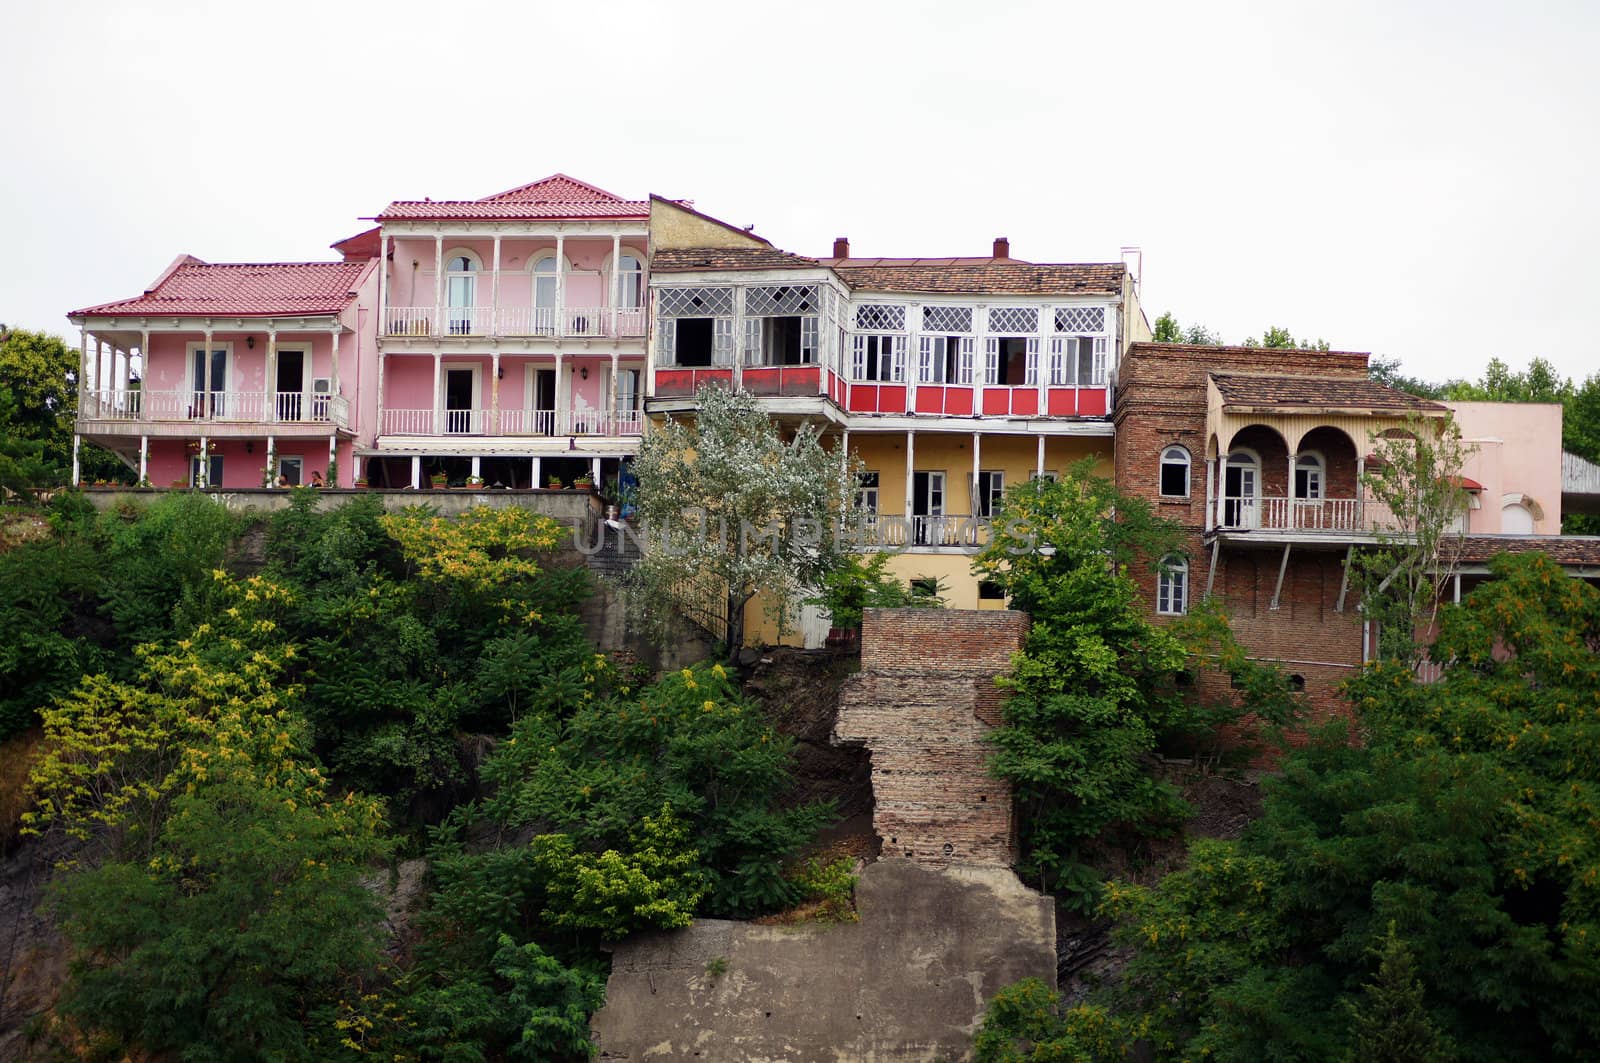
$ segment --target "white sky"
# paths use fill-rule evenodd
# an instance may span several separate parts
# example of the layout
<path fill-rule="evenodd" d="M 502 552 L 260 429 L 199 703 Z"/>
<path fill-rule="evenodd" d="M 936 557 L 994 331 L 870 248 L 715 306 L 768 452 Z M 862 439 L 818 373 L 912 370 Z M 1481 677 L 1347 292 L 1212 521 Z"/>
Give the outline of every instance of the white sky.
<path fill-rule="evenodd" d="M 626 196 L 673 195 L 801 253 L 826 254 L 835 235 L 849 235 L 856 255 L 983 254 L 1003 234 L 1017 257 L 1041 261 L 1115 261 L 1123 243 L 1143 246 L 1145 308 L 1207 325 L 1235 343 L 1270 326 L 1399 359 L 1420 377 L 1476 376 L 1494 354 L 1518 366 L 1541 354 L 1575 377 L 1600 371 L 1593 306 L 1600 283 L 1600 3 L 1546 3 L 934 2 L 549 3 L 273 2 L 261 4 L 8 0 L 0 4 L 0 198 L 8 213 L 0 262 L 0 321 L 67 334 L 66 310 L 136 294 L 179 252 L 214 261 L 321 259 L 393 198 L 476 198 L 561 170 Z"/>

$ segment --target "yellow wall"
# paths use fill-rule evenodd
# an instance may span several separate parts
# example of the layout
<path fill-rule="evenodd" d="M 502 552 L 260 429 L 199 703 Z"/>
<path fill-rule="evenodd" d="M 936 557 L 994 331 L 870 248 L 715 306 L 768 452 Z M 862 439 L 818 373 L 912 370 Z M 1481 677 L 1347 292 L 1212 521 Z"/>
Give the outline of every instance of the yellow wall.
<path fill-rule="evenodd" d="M 1004 600 L 979 600 L 978 581 L 971 571 L 972 553 L 953 549 L 902 552 L 892 556 L 887 569 L 898 579 L 939 578 L 947 607 L 956 609 L 1005 608 Z M 968 480 L 973 467 L 971 433 L 916 432 L 913 471 L 944 471 L 946 475 L 946 515 L 970 515 Z M 905 433 L 851 431 L 850 448 L 862 461 L 866 471 L 879 472 L 879 513 L 905 514 Z M 1002 470 L 1006 486 L 1026 481 L 1037 469 L 1037 438 L 1032 436 L 984 434 L 979 445 L 980 471 Z M 1097 456 L 1096 472 L 1109 477 L 1113 474 L 1111 438 L 1046 437 L 1045 470 L 1062 474 L 1070 465 L 1086 457 Z M 746 607 L 746 643 L 797 645 L 802 642 L 797 611 L 791 620 L 791 628 L 780 640 L 775 625 L 765 614 L 765 599 L 759 595 Z"/>
<path fill-rule="evenodd" d="M 651 245 L 653 249 L 760 247 L 770 246 L 765 241 L 733 228 L 722 225 L 656 197 L 651 202 L 650 219 Z"/>

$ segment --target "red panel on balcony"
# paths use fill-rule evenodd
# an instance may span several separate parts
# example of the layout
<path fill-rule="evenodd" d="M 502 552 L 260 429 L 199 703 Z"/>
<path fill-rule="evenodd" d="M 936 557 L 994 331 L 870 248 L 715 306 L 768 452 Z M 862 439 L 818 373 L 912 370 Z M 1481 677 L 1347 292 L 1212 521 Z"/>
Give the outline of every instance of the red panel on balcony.
<path fill-rule="evenodd" d="M 1036 388 L 1018 387 L 985 387 L 983 391 L 983 414 L 993 416 L 1035 416 L 1038 412 L 1038 393 Z"/>
<path fill-rule="evenodd" d="M 917 390 L 916 403 L 916 412 L 940 415 L 957 416 L 967 416 L 972 414 L 972 388 L 962 386 L 920 385 Z"/>
<path fill-rule="evenodd" d="M 820 394 L 820 366 L 784 366 L 780 367 L 750 367 L 743 370 L 742 379 L 744 388 L 754 394 L 765 395 L 800 396 Z"/>
<path fill-rule="evenodd" d="M 882 385 L 866 383 L 855 383 L 850 386 L 848 401 L 848 409 L 852 412 L 902 414 L 906 412 L 906 386 L 899 384 Z"/>
<path fill-rule="evenodd" d="M 1106 414 L 1108 393 L 1106 388 L 1091 388 L 1080 390 L 1078 400 L 1078 414 L 1086 416 L 1098 416 Z"/>
<path fill-rule="evenodd" d="M 1076 388 L 1049 388 L 1047 394 L 1047 414 L 1053 416 L 1072 416 L 1078 412 L 1078 401 Z"/>
<path fill-rule="evenodd" d="M 695 369 L 657 369 L 655 379 L 655 393 L 657 397 L 691 397 L 701 384 L 712 382 L 731 387 L 732 373 L 731 368 L 699 368 Z"/>

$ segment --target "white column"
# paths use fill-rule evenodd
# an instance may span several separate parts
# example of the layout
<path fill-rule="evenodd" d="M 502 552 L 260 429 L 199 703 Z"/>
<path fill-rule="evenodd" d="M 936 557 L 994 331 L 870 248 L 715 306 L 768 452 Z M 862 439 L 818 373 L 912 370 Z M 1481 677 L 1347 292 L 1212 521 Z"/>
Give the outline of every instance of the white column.
<path fill-rule="evenodd" d="M 150 368 L 150 362 L 149 353 L 150 349 L 149 338 L 150 334 L 148 330 L 144 328 L 141 332 L 140 347 L 140 355 L 141 367 L 140 371 L 141 389 L 141 397 L 149 376 Z M 140 413 L 143 417 L 143 410 L 141 406 Z"/>
<path fill-rule="evenodd" d="M 1037 439 L 1037 465 L 1036 476 L 1042 480 L 1045 470 L 1045 437 L 1041 434 Z"/>
<path fill-rule="evenodd" d="M 330 360 L 330 407 L 333 398 L 341 394 L 339 355 L 340 349 L 341 330 L 336 328 L 331 331 L 331 338 L 332 342 Z M 331 419 L 331 408 L 329 414 Z"/>
<path fill-rule="evenodd" d="M 531 478 L 530 482 L 531 488 L 536 489 L 541 488 L 541 459 L 537 456 L 531 457 Z"/>
<path fill-rule="evenodd" d="M 196 483 L 200 488 L 207 488 L 211 486 L 209 482 L 209 438 L 205 435 L 201 435 L 200 439 L 199 448 Z"/>
<path fill-rule="evenodd" d="M 1226 453 L 1222 453 L 1219 457 L 1217 463 L 1217 506 L 1215 516 L 1214 527 L 1222 527 L 1225 521 L 1226 505 L 1226 481 L 1227 459 Z"/>
<path fill-rule="evenodd" d="M 105 368 L 106 357 L 105 350 L 105 342 L 97 337 L 95 341 L 95 381 L 97 390 L 106 391 L 111 388 L 107 383 L 108 375 Z"/>
<path fill-rule="evenodd" d="M 488 430 L 495 433 L 501 432 L 499 416 L 500 402 L 499 394 L 501 370 L 500 353 L 497 347 L 492 351 L 491 380 L 491 426 Z"/>
<path fill-rule="evenodd" d="M 914 446 L 915 434 L 914 430 L 908 430 L 906 436 L 905 493 L 904 500 L 904 508 L 907 525 L 907 544 L 913 542 L 912 529 L 914 502 Z"/>
<path fill-rule="evenodd" d="M 603 412 L 610 428 L 607 434 L 619 434 L 616 424 L 617 407 L 619 394 L 618 390 L 619 378 L 619 352 L 613 350 L 611 357 L 610 380 L 609 410 Z M 616 320 L 613 314 L 613 322 Z"/>
<path fill-rule="evenodd" d="M 472 455 L 470 462 L 470 476 L 476 478 L 481 478 L 481 457 L 478 455 Z"/>
<path fill-rule="evenodd" d="M 442 235 L 435 235 L 435 306 L 432 327 L 432 335 L 442 335 L 447 334 L 442 322 L 443 312 L 443 282 Z"/>
<path fill-rule="evenodd" d="M 972 435 L 972 448 L 973 452 L 972 465 L 972 487 L 969 493 L 969 517 L 978 517 L 981 506 L 979 496 L 980 486 L 980 464 L 981 434 L 975 431 Z"/>
<path fill-rule="evenodd" d="M 352 449 L 352 485 L 363 479 L 363 460 L 361 456 Z"/>
<path fill-rule="evenodd" d="M 556 239 L 556 273 L 557 287 L 556 298 L 557 320 L 555 333 L 558 338 L 565 335 L 566 331 L 565 305 L 566 289 L 565 283 L 566 273 L 566 267 L 564 251 L 564 235 L 558 232 Z"/>
<path fill-rule="evenodd" d="M 564 378 L 564 363 L 562 353 L 558 350 L 555 354 L 555 397 L 554 434 L 566 434 L 568 427 L 566 416 L 568 402 L 565 401 L 570 390 L 570 382 Z"/>
<path fill-rule="evenodd" d="M 434 360 L 433 401 L 433 430 L 436 435 L 443 434 L 442 415 L 443 404 L 441 388 L 442 382 L 442 365 L 441 352 L 436 349 L 433 354 Z"/>
<path fill-rule="evenodd" d="M 139 465 L 139 480 L 141 484 L 148 480 L 149 439 L 147 435 L 141 435 L 140 440 Z"/>
<path fill-rule="evenodd" d="M 80 329 L 80 365 L 79 376 L 80 410 L 84 407 L 84 397 L 90 394 L 97 389 L 97 381 L 94 377 L 90 363 L 89 352 L 89 336 L 86 329 Z"/>
<path fill-rule="evenodd" d="M 270 475 L 268 486 L 277 487 L 277 477 L 275 436 L 269 434 L 266 439 L 266 470 Z"/>
<path fill-rule="evenodd" d="M 841 473 L 847 470 L 848 466 L 850 435 L 848 428 L 844 428 L 841 433 L 840 456 L 840 461 Z"/>
<path fill-rule="evenodd" d="M 1205 508 L 1203 518 L 1203 530 L 1210 530 L 1213 526 L 1215 487 L 1216 459 L 1207 457 L 1205 472 Z"/>
<path fill-rule="evenodd" d="M 1364 455 L 1358 452 L 1356 466 L 1356 488 L 1355 492 L 1356 504 L 1356 530 L 1365 530 L 1364 511 L 1365 490 L 1364 481 Z"/>
<path fill-rule="evenodd" d="M 381 435 L 384 431 L 384 412 L 385 406 L 384 383 L 387 354 L 380 344 L 377 351 L 376 398 L 376 420 L 375 435 Z"/>
<path fill-rule="evenodd" d="M 596 456 L 591 459 L 591 480 L 594 486 L 598 488 L 600 486 L 601 466 L 601 458 Z"/>
<path fill-rule="evenodd" d="M 379 314 L 379 327 L 376 331 L 378 336 L 383 336 L 389 330 L 387 281 L 389 254 L 389 237 L 386 232 L 380 235 L 380 254 L 378 275 L 379 290 L 378 294 Z"/>
<path fill-rule="evenodd" d="M 337 435 L 330 434 L 328 438 L 329 448 L 329 456 L 328 461 L 329 475 L 325 476 L 326 487 L 338 487 L 336 478 L 338 474 L 336 469 L 337 447 Z"/>
<path fill-rule="evenodd" d="M 277 389 L 277 368 L 278 362 L 276 342 L 276 328 L 268 328 L 266 359 L 264 378 L 268 404 L 268 420 L 275 421 L 279 418 L 279 405 Z"/>
<path fill-rule="evenodd" d="M 81 474 L 80 453 L 81 437 L 75 432 L 73 438 L 72 463 L 72 485 L 76 487 L 81 485 Z"/>
<path fill-rule="evenodd" d="M 606 304 L 610 306 L 610 335 L 615 338 L 618 334 L 618 309 L 620 289 L 619 279 L 620 255 L 620 235 L 614 233 L 612 239 L 611 269 L 608 280 L 609 288 L 609 294 L 606 299 Z"/>
<path fill-rule="evenodd" d="M 212 389 L 211 373 L 212 365 L 213 331 L 208 327 L 203 331 L 204 347 L 202 358 L 203 374 L 202 372 L 203 394 L 201 400 L 202 409 L 209 415 L 211 411 L 211 401 L 210 396 Z"/>
<path fill-rule="evenodd" d="M 421 465 L 421 459 L 420 455 L 413 455 L 411 465 L 411 489 L 415 490 L 420 489 Z"/>
<path fill-rule="evenodd" d="M 502 236 L 497 232 L 493 239 L 493 261 L 491 307 L 492 319 L 491 334 L 498 336 L 501 332 L 498 316 L 501 262 Z"/>

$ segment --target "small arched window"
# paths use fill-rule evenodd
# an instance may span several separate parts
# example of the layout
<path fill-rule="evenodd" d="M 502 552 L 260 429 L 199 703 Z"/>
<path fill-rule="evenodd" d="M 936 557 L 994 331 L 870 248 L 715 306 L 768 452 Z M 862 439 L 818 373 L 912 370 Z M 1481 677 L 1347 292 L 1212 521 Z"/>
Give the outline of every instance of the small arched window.
<path fill-rule="evenodd" d="M 1188 497 L 1190 493 L 1190 455 L 1184 447 L 1174 445 L 1168 447 L 1162 452 L 1160 466 L 1160 495 L 1168 497 Z"/>
<path fill-rule="evenodd" d="M 1300 454 L 1296 461 L 1295 474 L 1294 497 L 1307 500 L 1321 500 L 1324 496 L 1325 472 L 1324 460 L 1321 455 L 1313 452 Z"/>
<path fill-rule="evenodd" d="M 1188 600 L 1188 568 L 1186 560 L 1178 555 L 1170 555 L 1162 560 L 1157 589 L 1157 613 L 1163 615 L 1182 615 L 1186 613 Z"/>

